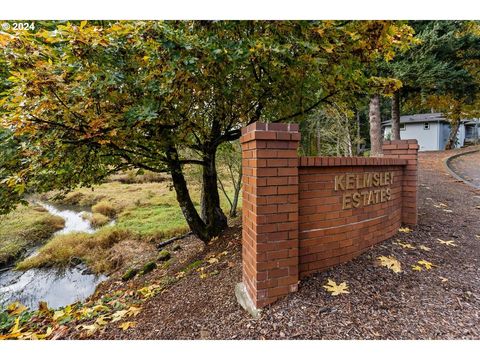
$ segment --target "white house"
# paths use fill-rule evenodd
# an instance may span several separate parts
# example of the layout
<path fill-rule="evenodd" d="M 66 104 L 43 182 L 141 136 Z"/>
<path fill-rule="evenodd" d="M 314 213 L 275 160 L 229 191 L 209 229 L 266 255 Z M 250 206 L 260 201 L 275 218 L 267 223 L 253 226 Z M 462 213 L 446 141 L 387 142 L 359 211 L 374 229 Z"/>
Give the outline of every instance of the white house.
<path fill-rule="evenodd" d="M 400 116 L 400 139 L 417 139 L 420 147 L 419 151 L 440 150 L 444 149 L 450 133 L 450 124 L 441 113 L 428 113 L 424 114 L 420 114 Z M 463 147 L 466 143 L 478 141 L 480 137 L 480 119 L 472 119 L 470 120 L 462 120 L 457 135 L 456 147 Z M 382 122 L 382 130 L 385 138 L 388 139 L 391 137 L 391 119 L 386 121 Z"/>

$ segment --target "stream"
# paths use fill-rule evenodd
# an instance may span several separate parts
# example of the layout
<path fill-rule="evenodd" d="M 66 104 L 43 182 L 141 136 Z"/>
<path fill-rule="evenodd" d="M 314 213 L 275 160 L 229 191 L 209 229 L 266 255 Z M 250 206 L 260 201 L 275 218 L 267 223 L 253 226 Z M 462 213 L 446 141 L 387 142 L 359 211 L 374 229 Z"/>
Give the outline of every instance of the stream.
<path fill-rule="evenodd" d="M 80 301 L 93 294 L 98 284 L 108 278 L 103 275 L 96 275 L 89 272 L 85 265 L 80 264 L 75 266 L 66 268 L 36 268 L 24 271 L 18 271 L 13 268 L 0 269 L 0 308 L 16 301 L 32 309 L 37 309 L 40 301 L 46 301 L 51 308 L 56 308 Z M 56 232 L 53 236 L 60 234 L 66 234 L 74 232 L 94 233 L 95 231 L 88 220 L 83 219 L 81 215 L 83 209 L 55 206 L 49 204 L 37 202 L 50 213 L 62 217 L 65 221 L 64 228 Z M 28 250 L 26 254 L 26 258 L 35 256 L 40 246 L 36 246 Z"/>

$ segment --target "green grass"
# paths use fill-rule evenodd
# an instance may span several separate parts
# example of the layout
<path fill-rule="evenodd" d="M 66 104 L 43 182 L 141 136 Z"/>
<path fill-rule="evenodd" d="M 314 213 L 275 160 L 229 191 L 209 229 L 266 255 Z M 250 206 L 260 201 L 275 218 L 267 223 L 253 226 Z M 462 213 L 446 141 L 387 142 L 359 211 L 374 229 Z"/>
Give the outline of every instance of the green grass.
<path fill-rule="evenodd" d="M 117 226 L 120 228 L 127 229 L 138 234 L 150 236 L 155 235 L 162 237 L 173 236 L 184 233 L 188 231 L 188 226 L 186 221 L 179 206 L 175 206 L 166 204 L 162 204 L 158 205 L 155 205 L 140 207 L 126 211 L 119 216 Z"/>
<path fill-rule="evenodd" d="M 42 208 L 33 206 L 20 206 L 8 215 L 0 216 L 0 265 L 5 265 L 12 262 L 22 255 L 25 250 L 50 238 L 52 234 L 64 226 L 64 220 L 60 217 L 51 215 Z"/>

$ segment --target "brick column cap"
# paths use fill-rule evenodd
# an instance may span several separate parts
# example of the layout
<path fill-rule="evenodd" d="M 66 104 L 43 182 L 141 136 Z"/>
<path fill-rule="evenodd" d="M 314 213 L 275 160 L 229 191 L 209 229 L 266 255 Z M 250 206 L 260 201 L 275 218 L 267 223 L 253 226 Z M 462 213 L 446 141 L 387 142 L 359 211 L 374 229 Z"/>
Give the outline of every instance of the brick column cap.
<path fill-rule="evenodd" d="M 418 144 L 418 143 L 417 139 L 404 139 L 400 140 L 383 140 L 383 145 L 387 145 L 404 144 L 406 143 L 411 144 Z"/>
<path fill-rule="evenodd" d="M 243 136 L 244 135 L 250 132 L 257 131 L 274 131 L 295 132 L 299 131 L 299 124 L 273 123 L 268 123 L 256 122 L 251 124 L 246 127 L 242 128 L 241 132 Z"/>

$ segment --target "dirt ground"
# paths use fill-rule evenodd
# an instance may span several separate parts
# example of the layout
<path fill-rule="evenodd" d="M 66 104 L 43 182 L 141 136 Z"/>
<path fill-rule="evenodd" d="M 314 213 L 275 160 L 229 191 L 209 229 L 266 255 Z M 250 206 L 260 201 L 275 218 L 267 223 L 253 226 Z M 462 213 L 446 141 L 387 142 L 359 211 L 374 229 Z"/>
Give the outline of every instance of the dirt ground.
<path fill-rule="evenodd" d="M 409 233 L 399 233 L 394 237 L 374 247 L 356 259 L 328 271 L 316 274 L 301 281 L 298 291 L 265 308 L 259 321 L 252 319 L 237 303 L 234 293 L 234 285 L 241 280 L 241 238 L 239 225 L 230 229 L 223 239 L 214 243 L 210 249 L 204 249 L 200 242 L 192 237 L 178 242 L 183 248 L 179 256 L 184 263 L 205 257 L 208 253 L 228 252 L 211 268 L 219 271 L 217 275 L 202 279 L 195 270 L 145 303 L 140 314 L 135 317 L 138 326 L 124 331 L 112 324 L 98 337 L 102 339 L 480 339 L 480 333 L 480 199 L 480 192 L 449 175 L 443 164 L 444 158 L 459 151 L 455 150 L 450 152 L 421 153 L 420 158 L 419 187 L 419 224 Z M 332 297 L 323 287 L 329 278 L 337 282 L 347 281 L 350 293 Z M 398 274 L 377 264 L 376 257 L 393 255 L 401 262 L 403 272 Z M 420 260 L 426 260 L 435 265 L 429 270 L 415 271 L 411 268 Z M 415 249 L 402 248 L 397 241 L 411 244 Z M 473 165 L 479 170 L 480 164 L 477 157 Z M 419 249 L 420 244 L 429 249 Z M 154 271 L 151 276 L 161 276 Z"/>

